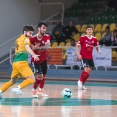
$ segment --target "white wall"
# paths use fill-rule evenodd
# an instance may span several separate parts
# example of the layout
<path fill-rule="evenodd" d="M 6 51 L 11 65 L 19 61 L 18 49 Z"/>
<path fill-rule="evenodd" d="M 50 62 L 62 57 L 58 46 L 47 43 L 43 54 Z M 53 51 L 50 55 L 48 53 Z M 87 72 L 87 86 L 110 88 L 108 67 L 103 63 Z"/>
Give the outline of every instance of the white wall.
<path fill-rule="evenodd" d="M 43 0 L 43 2 L 47 2 L 47 3 L 51 2 L 55 3 L 53 2 L 62 2 L 64 4 L 65 8 L 66 10 L 66 8 L 70 8 L 71 7 L 73 3 L 77 3 L 79 1 L 77 0 Z"/>
<path fill-rule="evenodd" d="M 38 0 L 0 0 L 0 45 L 10 39 L 20 34 L 21 32 L 22 34 L 22 29 L 25 24 L 30 24 L 34 25 L 38 23 L 39 19 L 38 8 Z"/>

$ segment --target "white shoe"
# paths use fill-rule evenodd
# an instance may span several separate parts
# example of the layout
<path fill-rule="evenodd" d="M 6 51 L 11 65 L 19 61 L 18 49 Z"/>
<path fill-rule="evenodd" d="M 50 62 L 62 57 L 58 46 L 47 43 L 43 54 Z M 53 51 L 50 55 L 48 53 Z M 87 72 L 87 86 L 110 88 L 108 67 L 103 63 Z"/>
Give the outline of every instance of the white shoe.
<path fill-rule="evenodd" d="M 34 98 L 38 98 L 37 92 L 36 91 L 32 91 L 32 97 Z"/>
<path fill-rule="evenodd" d="M 44 90 L 39 90 L 38 89 L 37 94 L 43 96 L 44 97 L 48 97 L 48 96 Z"/>
<path fill-rule="evenodd" d="M 82 90 L 83 86 L 82 87 L 82 83 L 79 79 L 78 84 L 78 89 L 81 90 Z"/>
<path fill-rule="evenodd" d="M 6 97 L 2 96 L 2 94 L 1 92 L 0 95 L 0 99 L 4 99 Z"/>
<path fill-rule="evenodd" d="M 87 88 L 83 86 L 82 88 L 83 90 L 87 90 Z"/>
<path fill-rule="evenodd" d="M 12 90 L 11 88 L 11 92 L 15 93 L 19 95 L 23 95 L 22 94 L 21 90 L 17 88 L 13 88 Z"/>

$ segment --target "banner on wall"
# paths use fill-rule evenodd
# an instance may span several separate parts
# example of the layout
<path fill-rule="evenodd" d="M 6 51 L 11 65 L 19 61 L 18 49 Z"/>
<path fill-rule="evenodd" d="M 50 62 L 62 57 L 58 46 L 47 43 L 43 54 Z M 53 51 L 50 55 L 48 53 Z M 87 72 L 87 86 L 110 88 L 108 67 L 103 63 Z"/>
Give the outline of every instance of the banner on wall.
<path fill-rule="evenodd" d="M 101 55 L 97 52 L 95 48 L 93 50 L 93 58 L 95 66 L 111 66 L 112 57 L 111 52 L 112 51 L 111 48 L 100 48 L 100 49 L 102 53 Z"/>
<path fill-rule="evenodd" d="M 62 63 L 62 49 L 58 48 L 54 48 L 52 49 L 48 49 L 47 51 L 48 65 L 52 64 L 61 65 Z"/>
<path fill-rule="evenodd" d="M 66 65 L 76 65 L 80 66 L 81 64 L 80 60 L 79 62 L 78 60 L 76 52 L 76 48 L 74 47 L 69 47 L 69 49 L 68 47 L 66 51 L 67 53 Z"/>

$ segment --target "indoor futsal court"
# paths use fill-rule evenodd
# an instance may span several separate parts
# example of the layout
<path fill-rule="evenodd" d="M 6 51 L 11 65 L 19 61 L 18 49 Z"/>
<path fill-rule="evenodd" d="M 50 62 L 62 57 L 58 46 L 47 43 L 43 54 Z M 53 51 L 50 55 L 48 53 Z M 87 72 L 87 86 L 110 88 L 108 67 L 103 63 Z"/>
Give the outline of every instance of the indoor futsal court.
<path fill-rule="evenodd" d="M 49 96 L 47 99 L 46 97 L 32 98 L 31 91 L 32 86 L 30 86 L 24 89 L 22 89 L 23 95 L 19 96 L 10 92 L 10 90 L 12 87 L 4 93 L 5 99 L 0 100 L 0 117 L 117 117 L 117 84 L 115 83 L 105 83 L 87 82 L 85 86 L 89 89 L 87 90 L 77 90 L 77 82 L 65 81 L 46 81 L 45 90 Z M 61 92 L 63 88 L 70 88 L 72 91 L 72 97 L 68 99 L 63 99 L 61 96 Z M 0 86 L 7 80 L 1 80 Z M 17 86 L 17 84 L 13 86 L 13 87 Z"/>

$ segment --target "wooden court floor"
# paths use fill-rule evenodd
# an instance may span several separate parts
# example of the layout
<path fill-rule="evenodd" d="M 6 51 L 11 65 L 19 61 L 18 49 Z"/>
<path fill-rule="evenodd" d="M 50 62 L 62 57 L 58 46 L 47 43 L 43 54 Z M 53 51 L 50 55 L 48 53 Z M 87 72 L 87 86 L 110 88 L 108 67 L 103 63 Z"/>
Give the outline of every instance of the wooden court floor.
<path fill-rule="evenodd" d="M 23 95 L 19 96 L 15 94 L 11 93 L 10 89 L 18 85 L 20 83 L 19 82 L 4 93 L 5 99 L 1 100 L 0 101 L 0 117 L 117 117 L 117 84 L 113 83 L 94 83 L 96 82 L 91 83 L 87 83 L 86 86 L 88 89 L 87 91 L 83 91 L 77 90 L 77 82 L 53 81 L 47 81 L 45 87 L 46 92 L 49 96 L 48 98 L 44 98 L 40 97 L 36 99 L 32 98 L 31 94 L 31 90 L 32 86 L 30 86 L 24 89 L 22 89 Z M 61 96 L 61 92 L 63 88 L 69 88 L 71 89 L 73 94 L 71 98 L 69 99 L 63 99 Z M 3 80 L 0 84 L 0 88 L 4 82 Z"/>

